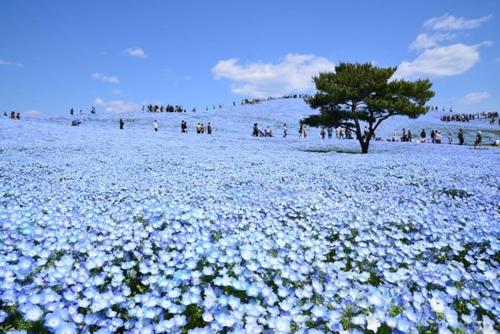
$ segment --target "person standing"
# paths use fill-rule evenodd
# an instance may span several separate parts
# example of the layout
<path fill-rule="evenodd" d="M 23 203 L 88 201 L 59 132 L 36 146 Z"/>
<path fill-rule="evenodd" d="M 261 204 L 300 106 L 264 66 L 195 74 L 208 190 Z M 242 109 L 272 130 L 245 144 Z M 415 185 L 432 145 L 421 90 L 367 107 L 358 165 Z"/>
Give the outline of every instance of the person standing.
<path fill-rule="evenodd" d="M 306 139 L 308 135 L 308 132 L 307 125 L 304 125 L 302 129 L 303 134 L 303 138 Z"/>
<path fill-rule="evenodd" d="M 123 119 L 120 119 L 119 123 L 120 129 L 124 129 L 124 123 L 125 123 Z"/>
<path fill-rule="evenodd" d="M 321 139 L 325 139 L 325 134 L 326 136 L 325 130 L 324 126 L 323 128 L 322 126 L 320 132 Z"/>
<path fill-rule="evenodd" d="M 70 110 L 70 113 L 73 117 L 74 113 L 74 109 L 72 107 Z"/>
<path fill-rule="evenodd" d="M 481 131 L 478 131 L 476 137 L 474 144 L 474 148 L 475 148 L 480 145 L 482 140 Z"/>
<path fill-rule="evenodd" d="M 460 129 L 458 134 L 459 144 L 459 145 L 463 145 L 464 143 L 464 133 L 463 129 Z"/>
<path fill-rule="evenodd" d="M 283 136 L 284 138 L 287 137 L 288 128 L 286 123 L 284 123 L 283 126 Z"/>
<path fill-rule="evenodd" d="M 254 123 L 252 132 L 252 136 L 256 137 L 260 136 L 259 135 L 258 123 Z"/>
<path fill-rule="evenodd" d="M 448 134 L 448 143 L 451 144 L 452 144 L 452 135 L 450 131 Z"/>
<path fill-rule="evenodd" d="M 332 139 L 333 133 L 333 129 L 330 125 L 327 129 L 327 131 L 328 139 Z"/>
<path fill-rule="evenodd" d="M 425 129 L 422 129 L 420 136 L 421 140 L 421 143 L 425 143 L 426 141 L 426 134 Z"/>
<path fill-rule="evenodd" d="M 155 132 L 158 132 L 158 126 L 159 128 L 158 123 L 156 119 L 154 122 L 154 128 Z"/>
<path fill-rule="evenodd" d="M 208 122 L 207 127 L 207 134 L 210 135 L 212 134 L 212 127 L 210 122 Z"/>

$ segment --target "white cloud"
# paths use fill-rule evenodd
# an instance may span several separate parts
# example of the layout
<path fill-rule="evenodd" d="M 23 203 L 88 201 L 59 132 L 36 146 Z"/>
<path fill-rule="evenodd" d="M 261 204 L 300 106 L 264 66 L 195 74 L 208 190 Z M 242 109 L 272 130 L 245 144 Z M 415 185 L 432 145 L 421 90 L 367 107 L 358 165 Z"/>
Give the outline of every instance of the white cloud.
<path fill-rule="evenodd" d="M 31 117 L 37 117 L 41 115 L 42 114 L 39 110 L 33 109 L 31 109 L 24 112 L 25 117 L 26 116 Z"/>
<path fill-rule="evenodd" d="M 410 49 L 416 50 L 432 48 L 438 46 L 438 43 L 442 41 L 453 39 L 456 35 L 449 33 L 440 33 L 434 34 L 420 33 L 410 46 Z"/>
<path fill-rule="evenodd" d="M 124 50 L 125 53 L 130 56 L 140 58 L 146 58 L 147 56 L 143 50 L 142 48 L 128 48 Z"/>
<path fill-rule="evenodd" d="M 477 28 L 483 23 L 488 21 L 492 16 L 490 15 L 481 17 L 477 19 L 466 19 L 462 17 L 456 17 L 448 14 L 448 13 L 439 17 L 435 17 L 427 20 L 424 24 L 424 27 L 430 30 L 448 30 L 446 31 L 455 30 L 468 30 Z"/>
<path fill-rule="evenodd" d="M 103 107 L 106 112 L 126 113 L 127 112 L 135 111 L 139 110 L 139 105 L 132 101 L 116 100 L 110 100 L 106 101 L 98 97 L 94 101 L 94 105 L 98 107 Z"/>
<path fill-rule="evenodd" d="M 99 73 L 95 72 L 97 73 L 92 73 L 90 77 L 95 80 L 98 80 L 110 83 L 119 83 L 119 80 L 117 76 L 110 76 Z"/>
<path fill-rule="evenodd" d="M 398 70 L 395 74 L 395 78 L 404 78 L 427 77 L 432 76 L 437 77 L 459 75 L 465 72 L 474 66 L 479 61 L 480 55 L 478 49 L 486 44 L 482 43 L 477 45 L 466 45 L 459 43 L 457 44 L 427 49 L 414 60 L 410 62 L 405 60 L 398 66 Z"/>
<path fill-rule="evenodd" d="M 488 92 L 484 91 L 479 91 L 481 92 L 472 92 L 467 94 L 462 98 L 462 102 L 466 104 L 473 104 L 478 103 L 490 97 L 492 95 Z"/>
<path fill-rule="evenodd" d="M 0 65 L 9 66 L 24 67 L 24 64 L 19 62 L 14 63 L 10 61 L 0 58 Z"/>
<path fill-rule="evenodd" d="M 315 87 L 311 77 L 325 71 L 334 71 L 334 63 L 325 58 L 312 55 L 288 54 L 283 61 L 277 64 L 259 63 L 239 64 L 238 59 L 233 59 L 221 60 L 211 69 L 215 79 L 219 79 L 223 78 L 233 81 L 232 86 L 232 92 L 251 97 L 261 97 L 308 91 Z"/>
<path fill-rule="evenodd" d="M 116 95 L 122 95 L 123 93 L 122 91 L 118 89 L 114 89 L 113 91 L 112 89 L 112 93 Z"/>

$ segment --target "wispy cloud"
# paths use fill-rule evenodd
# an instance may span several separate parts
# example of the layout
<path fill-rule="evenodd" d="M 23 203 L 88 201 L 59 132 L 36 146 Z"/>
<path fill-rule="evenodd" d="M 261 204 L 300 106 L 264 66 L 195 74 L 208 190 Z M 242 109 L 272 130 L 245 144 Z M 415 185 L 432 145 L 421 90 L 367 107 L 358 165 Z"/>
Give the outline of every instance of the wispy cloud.
<path fill-rule="evenodd" d="M 123 94 L 122 90 L 116 89 L 112 90 L 112 93 L 116 95 L 121 95 Z"/>
<path fill-rule="evenodd" d="M 110 83 L 119 83 L 119 80 L 117 76 L 109 76 L 101 73 L 95 72 L 96 73 L 92 73 L 90 77 L 95 80 L 98 80 Z"/>
<path fill-rule="evenodd" d="M 281 95 L 294 92 L 303 92 L 308 91 L 314 88 L 312 77 L 322 72 L 334 70 L 335 64 L 327 59 L 313 55 L 289 54 L 278 64 L 262 63 L 248 63 L 243 65 L 239 63 L 239 60 L 234 58 L 225 60 L 221 60 L 212 68 L 212 72 L 215 79 L 219 79 L 223 78 L 232 81 L 231 91 L 237 94 L 254 97 L 261 97 L 275 95 Z"/>
<path fill-rule="evenodd" d="M 0 66 L 11 66 L 20 67 L 18 68 L 24 67 L 24 64 L 19 62 L 13 62 L 0 58 Z"/>
<path fill-rule="evenodd" d="M 140 58 L 146 58 L 147 56 L 142 48 L 126 48 L 128 49 L 124 49 L 125 54 L 129 55 L 130 56 Z"/>
<path fill-rule="evenodd" d="M 486 99 L 490 97 L 491 95 L 489 92 L 485 91 L 480 91 L 478 92 L 472 92 L 467 94 L 462 98 L 462 102 L 466 104 L 474 104 L 479 103 Z"/>
<path fill-rule="evenodd" d="M 37 117 L 41 115 L 42 113 L 42 112 L 36 109 L 29 109 L 31 110 L 26 110 L 23 114 L 26 116 L 33 117 Z"/>
<path fill-rule="evenodd" d="M 106 112 L 125 113 L 139 110 L 139 105 L 136 103 L 132 101 L 119 100 L 109 100 L 107 101 L 98 97 L 94 101 L 94 105 L 98 107 L 103 107 Z"/>
<path fill-rule="evenodd" d="M 438 46 L 439 42 L 452 39 L 456 37 L 456 34 L 446 33 L 440 33 L 432 34 L 424 33 L 420 33 L 410 46 L 410 49 L 417 50 L 432 48 Z"/>
<path fill-rule="evenodd" d="M 468 19 L 461 17 L 456 17 L 447 13 L 441 16 L 432 18 L 425 21 L 424 26 L 426 29 L 433 30 L 443 30 L 447 31 L 456 30 L 469 30 L 478 28 L 484 23 L 491 19 L 492 15 L 485 16 L 475 19 Z"/>

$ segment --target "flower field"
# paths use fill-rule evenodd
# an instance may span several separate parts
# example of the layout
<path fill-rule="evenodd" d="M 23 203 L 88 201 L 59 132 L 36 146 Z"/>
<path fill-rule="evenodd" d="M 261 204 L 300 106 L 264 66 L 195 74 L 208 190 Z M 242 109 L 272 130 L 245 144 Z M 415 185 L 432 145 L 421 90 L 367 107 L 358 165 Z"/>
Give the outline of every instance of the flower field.
<path fill-rule="evenodd" d="M 494 333 L 500 331 L 500 279 L 500 211 L 499 180 L 500 152 L 495 148 L 473 149 L 469 146 L 374 142 L 368 155 L 350 154 L 359 150 L 357 141 L 321 140 L 313 130 L 309 140 L 300 140 L 293 126 L 310 111 L 302 103 L 278 101 L 273 103 L 178 115 L 127 114 L 125 130 L 118 130 L 117 116 L 104 115 L 84 121 L 80 127 L 69 127 L 70 119 L 51 117 L 21 121 L 0 120 L 0 331 L 46 333 L 388 333 Z M 214 135 L 181 134 L 179 124 L 183 116 L 191 127 L 196 121 L 213 122 Z M 276 138 L 251 138 L 250 131 L 254 121 L 275 127 Z M 416 121 L 415 135 L 421 127 L 444 127 L 430 115 Z M 384 126 L 385 134 L 412 124 L 410 120 L 397 119 Z M 284 122 L 291 124 L 289 137 L 281 138 L 278 126 Z M 470 138 L 481 125 L 467 124 Z M 159 119 L 160 133 L 153 133 L 152 120 Z"/>

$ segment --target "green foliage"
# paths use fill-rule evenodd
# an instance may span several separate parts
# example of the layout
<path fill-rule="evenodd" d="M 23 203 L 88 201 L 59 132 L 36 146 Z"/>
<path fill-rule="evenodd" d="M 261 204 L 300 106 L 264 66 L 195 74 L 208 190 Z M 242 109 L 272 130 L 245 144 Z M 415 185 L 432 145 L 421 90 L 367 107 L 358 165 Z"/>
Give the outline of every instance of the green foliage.
<path fill-rule="evenodd" d="M 0 304 L 0 309 L 4 309 L 4 310 L 8 315 L 4 322 L 0 323 L 0 333 L 2 333 L 16 330 L 21 331 L 23 330 L 28 332 L 44 334 L 49 332 L 43 326 L 43 322 L 44 321 L 40 320 L 36 322 L 30 321 L 25 320 L 22 315 L 18 310 L 16 306 L 12 306 L 6 307 Z"/>
<path fill-rule="evenodd" d="M 404 308 L 399 306 L 394 305 L 392 306 L 391 306 L 389 310 L 389 314 L 391 317 L 395 317 L 404 311 Z"/>
<path fill-rule="evenodd" d="M 442 189 L 442 193 L 451 197 L 455 199 L 456 198 L 464 199 L 465 198 L 470 197 L 473 195 L 462 189 L 448 188 L 444 188 L 446 189 Z"/>
<path fill-rule="evenodd" d="M 335 126 L 342 125 L 354 130 L 361 145 L 363 153 L 367 153 L 369 141 L 382 121 L 394 115 L 403 115 L 414 119 L 430 110 L 425 104 L 434 96 L 434 92 L 430 89 L 432 85 L 429 80 L 408 81 L 400 79 L 391 80 L 396 71 L 395 67 L 382 68 L 369 64 L 342 63 L 335 67 L 335 72 L 323 73 L 313 78 L 317 89 L 316 94 L 307 101 L 310 106 L 315 109 L 319 108 L 321 114 L 309 116 L 303 122 L 312 126 Z M 366 122 L 370 132 L 365 138 L 362 133 L 360 122 Z"/>
<path fill-rule="evenodd" d="M 190 329 L 198 328 L 202 328 L 206 326 L 206 322 L 203 319 L 202 314 L 203 316 L 203 311 L 200 306 L 199 306 L 195 304 L 191 304 L 186 307 L 184 314 L 187 318 L 187 322 L 186 326 L 183 327 L 182 331 L 183 333 L 187 333 Z"/>

